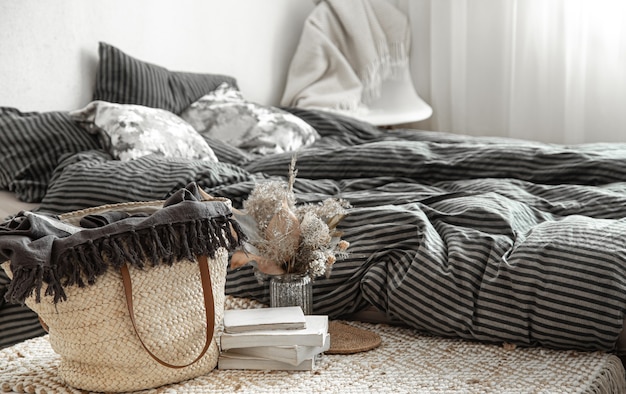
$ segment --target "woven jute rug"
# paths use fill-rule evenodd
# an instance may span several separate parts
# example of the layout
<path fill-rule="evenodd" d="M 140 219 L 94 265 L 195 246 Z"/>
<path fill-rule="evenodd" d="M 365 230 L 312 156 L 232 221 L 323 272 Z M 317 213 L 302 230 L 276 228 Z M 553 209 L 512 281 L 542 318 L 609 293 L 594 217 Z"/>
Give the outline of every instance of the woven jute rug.
<path fill-rule="evenodd" d="M 585 353 L 572 351 L 558 351 L 543 349 L 524 349 L 439 338 L 418 333 L 411 329 L 385 325 L 343 321 L 342 323 L 378 334 L 382 342 L 372 350 L 350 354 L 324 354 L 313 371 L 296 372 L 268 371 L 215 370 L 207 375 L 191 380 L 140 392 L 160 394 L 199 393 L 460 393 L 626 393 L 625 370 L 616 356 L 598 352 Z M 59 356 L 54 354 L 45 335 L 0 351 L 0 392 L 33 393 L 85 393 L 65 385 L 57 375 Z M 246 300 L 227 298 L 227 307 L 234 308 L 259 306 Z"/>

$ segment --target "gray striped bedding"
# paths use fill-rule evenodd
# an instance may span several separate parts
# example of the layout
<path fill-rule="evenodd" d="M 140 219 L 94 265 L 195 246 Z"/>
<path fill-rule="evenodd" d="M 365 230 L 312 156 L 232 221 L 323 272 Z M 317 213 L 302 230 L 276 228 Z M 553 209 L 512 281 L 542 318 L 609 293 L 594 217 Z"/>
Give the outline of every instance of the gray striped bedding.
<path fill-rule="evenodd" d="M 10 280 L 4 270 L 0 269 L 0 349 L 4 348 L 20 342 L 24 340 L 45 334 L 45 332 L 40 323 L 37 314 L 24 305 L 10 304 L 4 298 Z"/>
<path fill-rule="evenodd" d="M 292 108 L 284 108 L 310 123 L 323 136 L 318 142 L 297 154 L 298 177 L 295 186 L 299 203 L 315 203 L 330 196 L 347 199 L 353 206 L 340 226 L 351 245 L 348 257 L 335 263 L 330 276 L 314 280 L 314 312 L 337 318 L 374 306 L 393 320 L 426 332 L 449 337 L 532 346 L 589 350 L 613 350 L 623 324 L 626 296 L 626 144 L 554 145 L 509 139 L 483 138 L 414 130 L 380 130 L 371 125 L 338 115 Z M 257 182 L 287 176 L 291 154 L 255 156 L 206 138 L 220 160 L 219 164 L 147 156 L 131 162 L 117 162 L 101 151 L 87 151 L 64 157 L 51 179 L 40 210 L 54 214 L 107 203 L 164 198 L 193 180 L 210 194 L 229 198 L 239 207 Z M 267 285 L 257 280 L 251 267 L 228 271 L 226 293 L 269 302 Z"/>
<path fill-rule="evenodd" d="M 314 288 L 315 312 L 339 316 L 355 312 L 370 304 L 387 313 L 389 318 L 437 335 L 528 346 L 612 350 L 622 328 L 626 303 L 626 220 L 626 144 L 599 144 L 569 147 L 510 140 L 479 138 L 411 130 L 386 132 L 357 145 L 326 141 L 325 147 L 298 153 L 298 191 L 301 202 L 316 202 L 330 195 L 347 199 L 354 206 L 340 227 L 351 244 L 350 257 L 335 264 L 331 277 L 316 280 Z M 267 301 L 267 291 L 252 279 L 250 271 L 230 272 L 226 290 Z M 283 156 L 264 157 L 246 164 L 243 168 L 274 176 L 284 175 L 290 158 Z"/>

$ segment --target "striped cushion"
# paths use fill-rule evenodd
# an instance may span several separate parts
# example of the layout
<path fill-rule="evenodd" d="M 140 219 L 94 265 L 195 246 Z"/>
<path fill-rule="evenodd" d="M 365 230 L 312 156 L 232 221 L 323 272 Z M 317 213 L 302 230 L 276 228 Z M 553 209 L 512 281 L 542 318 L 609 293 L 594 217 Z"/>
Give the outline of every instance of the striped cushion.
<path fill-rule="evenodd" d="M 7 189 L 16 193 L 19 198 L 28 202 L 38 202 L 42 199 L 48 185 L 48 181 L 61 156 L 70 153 L 74 153 L 99 147 L 96 137 L 89 134 L 73 123 L 67 112 L 21 112 L 17 109 L 8 107 L 0 107 L 0 165 L 0 188 Z"/>
<path fill-rule="evenodd" d="M 237 87 L 236 79 L 230 76 L 215 74 L 205 74 L 170 71 L 166 68 L 139 60 L 128 55 L 117 48 L 105 43 L 99 42 L 99 62 L 93 99 L 123 104 L 134 104 L 163 109 L 178 114 L 202 96 L 212 91 L 223 82 L 227 82 L 232 86 Z"/>
<path fill-rule="evenodd" d="M 52 179 L 47 193 L 40 206 L 40 211 L 57 214 L 106 204 L 122 202 L 160 200 L 168 197 L 174 192 L 195 180 L 201 188 L 210 188 L 224 186 L 247 181 L 253 182 L 252 175 L 230 164 L 170 157 L 166 158 L 155 155 L 144 156 L 130 161 L 113 160 L 109 154 L 102 151 L 89 151 L 70 156 L 60 163 Z"/>

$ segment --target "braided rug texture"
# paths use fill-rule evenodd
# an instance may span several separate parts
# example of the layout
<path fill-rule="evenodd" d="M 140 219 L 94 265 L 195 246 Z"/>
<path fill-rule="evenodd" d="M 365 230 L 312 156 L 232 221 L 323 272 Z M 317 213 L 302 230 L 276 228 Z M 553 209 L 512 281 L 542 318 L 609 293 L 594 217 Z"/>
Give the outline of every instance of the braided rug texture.
<path fill-rule="evenodd" d="M 626 393 L 625 371 L 617 356 L 598 352 L 557 351 L 539 348 L 527 349 L 482 344 L 460 340 L 444 339 L 418 333 L 411 329 L 386 325 L 355 322 L 343 322 L 380 334 L 382 344 L 371 351 L 347 355 L 323 355 L 314 371 L 295 372 L 269 371 L 215 370 L 208 374 L 191 380 L 139 392 L 149 394 L 207 393 L 463 393 Z M 0 351 L 0 392 L 33 393 L 83 394 L 86 392 L 66 386 L 57 374 L 59 358 L 50 347 L 47 335 L 18 344 Z M 226 308 L 262 307 L 251 301 L 226 297 Z"/>

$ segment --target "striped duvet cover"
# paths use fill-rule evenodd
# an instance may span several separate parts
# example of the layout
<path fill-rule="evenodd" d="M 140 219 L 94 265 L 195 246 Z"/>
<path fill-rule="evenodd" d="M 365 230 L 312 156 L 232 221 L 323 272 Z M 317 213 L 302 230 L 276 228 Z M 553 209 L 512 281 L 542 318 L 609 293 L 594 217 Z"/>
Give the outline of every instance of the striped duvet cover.
<path fill-rule="evenodd" d="M 314 281 L 314 312 L 337 317 L 353 313 L 373 305 L 394 320 L 433 334 L 491 342 L 506 342 L 524 346 L 612 350 L 623 325 L 626 294 L 626 144 L 598 144 L 566 146 L 514 140 L 471 137 L 413 130 L 383 131 L 357 121 L 320 112 L 288 109 L 315 127 L 324 138 L 311 147 L 298 153 L 296 190 L 299 203 L 314 203 L 331 196 L 347 199 L 353 205 L 340 227 L 351 246 L 348 257 L 335 263 L 331 276 Z M 257 182 L 287 175 L 291 154 L 256 157 L 229 147 L 210 144 L 220 159 L 218 164 L 149 157 L 121 164 L 94 150 L 69 157 L 56 169 L 41 209 L 55 213 L 115 202 L 162 198 L 193 180 L 211 194 L 229 198 L 239 206 Z M 267 285 L 258 282 L 250 266 L 228 272 L 226 293 L 268 301 Z"/>

